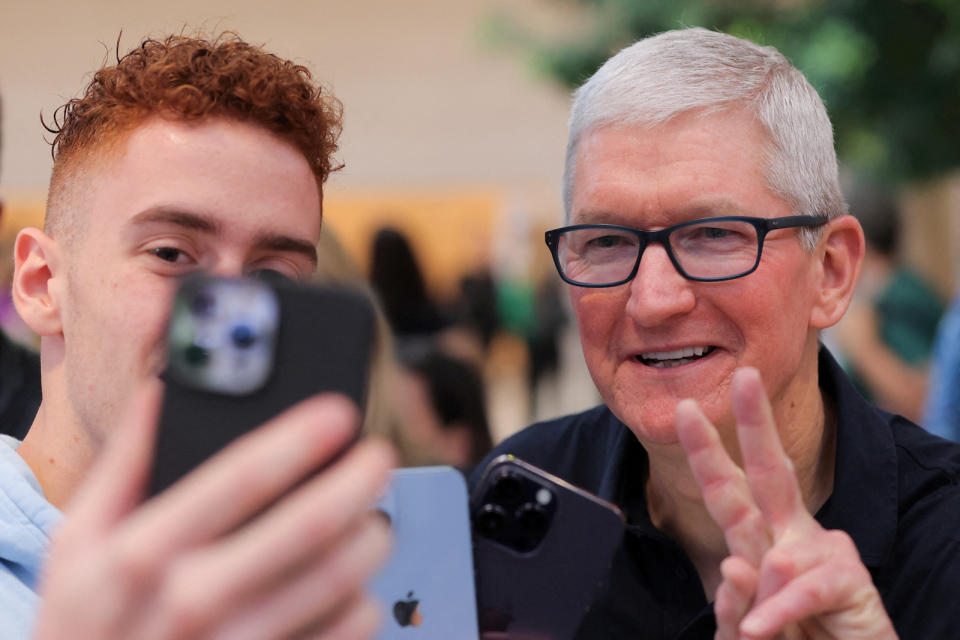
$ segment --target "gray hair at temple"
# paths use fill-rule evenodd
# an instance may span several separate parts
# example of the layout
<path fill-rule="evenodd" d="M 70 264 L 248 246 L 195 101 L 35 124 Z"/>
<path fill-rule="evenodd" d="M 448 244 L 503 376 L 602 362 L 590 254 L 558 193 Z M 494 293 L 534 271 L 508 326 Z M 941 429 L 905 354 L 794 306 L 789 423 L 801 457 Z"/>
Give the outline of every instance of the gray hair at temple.
<path fill-rule="evenodd" d="M 765 154 L 764 167 L 769 188 L 791 206 L 795 214 L 824 215 L 832 218 L 848 212 L 839 184 L 832 128 L 821 98 L 803 75 L 773 47 L 763 47 L 730 35 L 698 28 L 665 32 L 637 42 L 614 55 L 574 94 L 564 175 L 563 194 L 566 217 L 570 221 L 577 146 L 581 138 L 590 131 L 611 124 L 655 126 L 693 109 L 705 114 L 739 108 L 753 113 L 768 135 L 771 143 Z M 813 248 L 818 238 L 820 229 L 804 229 L 801 233 L 806 247 Z"/>

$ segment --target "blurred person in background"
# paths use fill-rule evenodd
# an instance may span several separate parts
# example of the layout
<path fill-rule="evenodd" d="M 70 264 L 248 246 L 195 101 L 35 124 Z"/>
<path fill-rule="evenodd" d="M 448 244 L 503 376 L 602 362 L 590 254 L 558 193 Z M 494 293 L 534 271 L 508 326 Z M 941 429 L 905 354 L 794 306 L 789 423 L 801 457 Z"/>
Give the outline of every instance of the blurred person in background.
<path fill-rule="evenodd" d="M 529 355 L 529 364 L 527 374 L 527 384 L 530 397 L 529 415 L 531 420 L 537 416 L 540 402 L 540 383 L 546 379 L 555 382 L 561 365 L 560 342 L 562 332 L 567 323 L 567 312 L 562 298 L 563 290 L 551 273 L 548 277 L 541 278 L 535 283 L 533 304 L 534 306 L 533 321 L 526 336 L 526 342 Z"/>
<path fill-rule="evenodd" d="M 146 40 L 95 73 L 81 95 L 57 110 L 51 124 L 54 160 L 44 229 L 26 228 L 16 237 L 13 294 L 19 313 L 40 338 L 43 399 L 24 442 L 0 445 L 0 627 L 4 638 L 54 639 L 368 637 L 376 631 L 379 612 L 364 584 L 386 557 L 390 533 L 370 510 L 387 482 L 393 454 L 383 443 L 364 441 L 334 460 L 358 429 L 357 409 L 338 396 L 322 395 L 302 402 L 234 443 L 153 499 L 144 501 L 166 355 L 165 328 L 171 299 L 182 277 L 200 271 L 223 277 L 274 271 L 301 282 L 311 278 L 316 266 L 324 181 L 337 166 L 333 159 L 341 124 L 339 102 L 313 81 L 307 69 L 227 34 L 210 39 L 180 35 Z"/>
<path fill-rule="evenodd" d="M 923 425 L 932 433 L 955 442 L 960 442 L 960 294 L 956 294 L 948 310 L 941 319 L 934 347 L 930 377 L 929 391 L 927 397 Z"/>
<path fill-rule="evenodd" d="M 874 184 L 861 184 L 850 197 L 850 211 L 863 225 L 867 248 L 860 280 L 851 308 L 829 335 L 835 342 L 852 379 L 864 395 L 882 408 L 917 422 L 921 419 L 926 396 L 929 365 L 938 323 L 943 312 L 943 302 L 927 281 L 903 263 L 899 256 L 899 241 L 901 237 L 901 214 L 893 194 Z"/>
<path fill-rule="evenodd" d="M 429 292 L 417 256 L 406 234 L 398 229 L 387 227 L 377 231 L 371 243 L 370 282 L 379 299 L 392 329 L 398 340 L 435 335 L 448 325 L 439 307 Z"/>
<path fill-rule="evenodd" d="M 497 446 L 490 455 L 513 454 L 619 506 L 627 518 L 627 533 L 579 628 L 579 638 L 771 639 L 776 638 L 944 638 L 956 635 L 960 560 L 956 534 L 960 520 L 960 447 L 936 438 L 902 417 L 889 414 L 864 401 L 819 338 L 819 333 L 839 321 L 850 303 L 864 256 L 863 230 L 842 199 L 831 123 L 816 89 L 778 51 L 727 34 L 696 28 L 670 31 L 638 41 L 610 58 L 574 95 L 564 176 L 565 225 L 545 236 L 559 274 L 567 283 L 586 363 L 605 404 L 588 411 L 531 426 Z"/>
<path fill-rule="evenodd" d="M 322 230 L 317 247 L 318 262 L 315 278 L 318 283 L 339 285 L 354 288 L 364 293 L 369 299 L 374 310 L 375 320 L 375 335 L 371 358 L 366 404 L 363 417 L 363 425 L 366 433 L 384 438 L 393 445 L 397 453 L 399 466 L 414 466 L 425 463 L 416 442 L 408 436 L 403 416 L 395 404 L 395 389 L 402 374 L 402 368 L 396 354 L 396 340 L 376 294 L 356 263 L 347 252 L 333 230 L 328 226 Z"/>
<path fill-rule="evenodd" d="M 11 339 L 4 331 L 0 328 L 0 433 L 21 440 L 26 434 L 34 418 L 41 399 L 40 368 L 39 353 Z M 2 109 L 2 98 L 0 98 L 0 150 L 2 150 L 2 130 L 3 126 Z M 3 200 L 0 196 L 0 224 L 3 217 Z M 9 251 L 2 251 L 2 255 L 9 256 Z"/>
<path fill-rule="evenodd" d="M 500 329 L 500 323 L 497 306 L 496 282 L 489 267 L 483 267 L 465 275 L 460 279 L 457 297 L 453 304 L 453 322 L 457 327 L 473 336 L 480 356 L 487 354 L 494 337 Z"/>
<path fill-rule="evenodd" d="M 401 371 L 395 381 L 393 398 L 395 409 L 400 417 L 407 449 L 414 457 L 414 464 L 428 465 L 443 464 L 465 470 L 474 466 L 487 455 L 493 446 L 487 417 L 486 394 L 481 372 L 473 363 L 445 352 L 439 343 L 420 343 L 407 345 L 400 350 Z"/>

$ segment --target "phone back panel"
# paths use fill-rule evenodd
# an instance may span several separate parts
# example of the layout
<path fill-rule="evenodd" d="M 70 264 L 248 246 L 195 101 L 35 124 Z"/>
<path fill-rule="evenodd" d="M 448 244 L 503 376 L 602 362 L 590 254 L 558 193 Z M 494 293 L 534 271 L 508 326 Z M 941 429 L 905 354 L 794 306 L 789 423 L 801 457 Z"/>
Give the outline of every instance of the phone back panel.
<path fill-rule="evenodd" d="M 599 583 L 609 569 L 614 553 L 622 539 L 624 528 L 623 516 L 616 507 L 549 474 L 511 456 L 500 456 L 490 463 L 471 497 L 471 510 L 474 522 L 474 546 L 479 625 L 483 637 L 517 640 L 564 640 L 573 637 Z M 493 485 L 506 470 L 552 492 L 552 517 L 538 546 L 530 551 L 519 551 L 478 532 L 478 519 L 485 504 L 497 501 Z"/>
<path fill-rule="evenodd" d="M 371 591 L 380 602 L 384 613 L 380 640 L 475 640 L 477 636 L 477 616 L 466 482 L 461 473 L 450 467 L 420 467 L 395 470 L 389 490 L 379 506 L 389 517 L 394 536 L 393 551 L 387 563 L 371 584 Z"/>
<path fill-rule="evenodd" d="M 150 494 L 158 493 L 237 437 L 266 422 L 297 402 L 322 391 L 343 392 L 360 407 L 364 405 L 373 327 L 372 307 L 360 292 L 343 289 L 310 286 L 280 281 L 264 282 L 276 295 L 278 318 L 269 374 L 260 388 L 238 394 L 222 393 L 198 386 L 169 371 L 163 376 L 166 383 L 159 427 L 154 472 L 150 488 Z M 201 277 L 191 282 L 212 283 L 215 291 L 218 279 Z"/>

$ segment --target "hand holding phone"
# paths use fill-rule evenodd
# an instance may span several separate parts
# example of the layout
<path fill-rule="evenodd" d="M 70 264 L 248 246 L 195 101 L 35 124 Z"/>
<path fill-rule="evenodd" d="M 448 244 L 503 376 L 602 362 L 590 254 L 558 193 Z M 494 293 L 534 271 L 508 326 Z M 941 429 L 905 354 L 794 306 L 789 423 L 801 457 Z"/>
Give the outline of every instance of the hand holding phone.
<path fill-rule="evenodd" d="M 332 396 L 311 397 L 230 445 L 153 499 L 141 504 L 141 495 L 148 475 L 160 394 L 159 382 L 141 392 L 69 506 L 66 518 L 54 535 L 40 588 L 35 640 L 126 640 L 133 638 L 225 637 L 229 638 L 370 637 L 377 627 L 377 607 L 366 592 L 366 582 L 388 554 L 388 529 L 372 510 L 395 462 L 389 448 L 376 440 L 358 443 L 333 463 L 332 459 L 354 437 L 359 416 L 344 398 Z M 323 472 L 309 475 L 323 465 Z"/>
<path fill-rule="evenodd" d="M 346 289 L 303 285 L 283 279 L 236 279 L 195 276 L 184 281 L 175 298 L 169 324 L 168 367 L 164 377 L 166 383 L 150 491 L 151 495 L 159 493 L 234 439 L 260 425 L 301 400 L 324 391 L 342 392 L 361 408 L 364 404 L 374 320 L 369 303 L 361 293 Z"/>
<path fill-rule="evenodd" d="M 363 297 L 339 290 L 308 288 L 290 283 L 196 277 L 185 281 L 177 297 L 171 321 L 170 362 L 162 408 L 159 381 L 142 391 L 70 505 L 68 516 L 54 537 L 42 587 L 35 637 L 39 640 L 69 638 L 80 640 L 204 637 L 264 638 L 326 633 L 333 637 L 370 636 L 376 627 L 377 610 L 364 585 L 387 555 L 389 534 L 372 509 L 386 482 L 394 457 L 383 443 L 367 442 L 345 449 L 356 440 L 363 397 L 372 319 Z M 148 483 L 155 498 L 140 504 Z M 316 393 L 337 390 L 352 400 Z M 155 428 L 159 408 L 162 424 Z"/>

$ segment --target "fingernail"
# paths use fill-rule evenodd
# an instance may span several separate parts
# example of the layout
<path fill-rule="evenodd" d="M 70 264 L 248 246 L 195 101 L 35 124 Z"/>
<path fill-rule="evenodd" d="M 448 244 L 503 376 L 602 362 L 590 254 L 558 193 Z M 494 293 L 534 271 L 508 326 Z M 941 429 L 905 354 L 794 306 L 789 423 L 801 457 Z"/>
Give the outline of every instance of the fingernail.
<path fill-rule="evenodd" d="M 741 632 L 749 636 L 754 637 L 763 634 L 766 629 L 766 621 L 760 616 L 756 614 L 750 614 L 742 620 L 740 627 Z"/>

